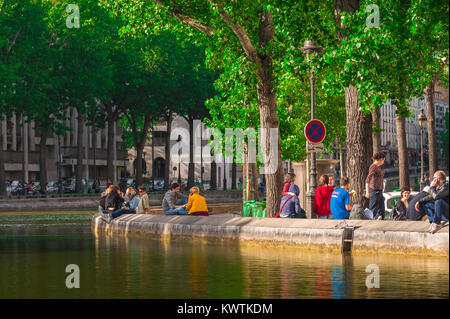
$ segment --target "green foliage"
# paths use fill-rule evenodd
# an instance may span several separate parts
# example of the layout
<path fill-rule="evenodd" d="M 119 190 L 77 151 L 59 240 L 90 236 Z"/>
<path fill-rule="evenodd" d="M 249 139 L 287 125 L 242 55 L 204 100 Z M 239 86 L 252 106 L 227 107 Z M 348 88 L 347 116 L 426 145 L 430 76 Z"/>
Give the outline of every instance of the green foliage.
<path fill-rule="evenodd" d="M 209 1 L 157 1 L 162 5 L 157 5 L 155 1 L 146 1 L 144 6 L 140 1 L 128 0 L 101 1 L 104 6 L 110 9 L 113 15 L 122 17 L 128 24 L 121 30 L 125 33 L 143 36 L 169 31 L 180 41 L 188 41 L 206 46 L 206 62 L 209 67 L 222 73 L 215 83 L 215 88 L 220 93 L 206 103 L 212 117 L 207 124 L 223 131 L 227 128 L 240 128 L 245 130 L 250 127 L 258 129 L 260 121 L 256 88 L 259 81 L 257 63 L 250 61 L 238 38 L 220 15 L 221 10 L 216 3 Z M 303 129 L 309 119 L 310 99 L 309 71 L 310 66 L 299 48 L 306 39 L 314 39 L 322 45 L 329 46 L 335 41 L 334 20 L 332 13 L 332 1 L 315 2 L 295 1 L 265 1 L 262 7 L 260 3 L 253 1 L 223 2 L 223 9 L 231 18 L 231 24 L 241 26 L 259 55 L 269 55 L 273 61 L 273 82 L 276 90 L 283 159 L 301 160 L 306 156 Z M 329 94 L 326 89 L 317 87 L 316 114 L 327 125 L 328 133 L 325 142 L 326 148 L 331 149 L 336 137 L 344 140 L 345 115 L 343 98 L 338 98 Z M 264 46 L 257 45 L 260 34 L 260 16 L 263 9 L 274 14 L 273 21 L 275 32 L 274 38 Z M 197 29 L 205 31 L 207 35 L 179 21 L 188 16 L 202 26 Z M 317 66 L 317 84 L 324 79 L 322 72 L 330 72 L 330 68 Z M 181 19 L 173 18 L 173 13 Z M 316 58 L 312 64 L 317 64 Z"/>

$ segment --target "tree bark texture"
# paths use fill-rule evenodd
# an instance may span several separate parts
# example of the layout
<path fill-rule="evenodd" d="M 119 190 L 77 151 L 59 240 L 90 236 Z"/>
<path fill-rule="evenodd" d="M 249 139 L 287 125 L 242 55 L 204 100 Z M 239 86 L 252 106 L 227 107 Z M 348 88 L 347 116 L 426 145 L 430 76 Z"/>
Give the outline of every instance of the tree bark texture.
<path fill-rule="evenodd" d="M 430 81 L 430 83 L 426 89 L 426 106 L 427 110 L 426 111 L 427 121 L 428 143 L 428 147 L 429 169 L 429 176 L 433 176 L 432 175 L 438 168 L 437 144 L 436 131 L 435 106 L 435 100 L 434 93 L 435 81 Z"/>
<path fill-rule="evenodd" d="M 172 112 L 170 111 L 166 118 L 166 124 L 167 132 L 165 140 L 165 162 L 166 162 L 164 174 L 164 189 L 167 190 L 169 189 L 169 184 L 170 172 L 172 168 L 170 164 L 170 138 L 171 132 L 172 116 Z"/>
<path fill-rule="evenodd" d="M 350 180 L 350 188 L 355 190 L 356 194 L 352 198 L 353 203 L 362 204 L 365 208 L 368 204 L 368 200 L 364 197 L 365 191 L 365 182 L 371 162 L 372 152 L 372 115 L 359 111 L 360 105 L 358 101 L 358 90 L 351 85 L 345 90 L 346 117 L 347 119 L 346 123 L 347 167 L 347 173 Z"/>
<path fill-rule="evenodd" d="M 346 118 L 346 129 L 347 163 L 346 167 L 348 176 L 350 179 L 350 187 L 356 191 L 356 195 L 352 197 L 352 203 L 362 204 L 364 208 L 368 206 L 368 201 L 365 197 L 365 181 L 371 161 L 373 148 L 372 131 L 372 115 L 363 113 L 359 110 L 360 104 L 358 100 L 359 94 L 357 89 L 351 84 L 345 90 Z M 335 25 L 339 28 L 345 28 L 341 23 L 341 13 L 345 12 L 350 13 L 356 12 L 360 8 L 360 4 L 359 0 L 334 0 L 334 7 Z M 338 29 L 337 34 L 339 43 L 346 38 Z"/>
<path fill-rule="evenodd" d="M 409 182 L 409 165 L 407 147 L 406 137 L 405 120 L 400 114 L 396 114 L 396 126 L 398 147 L 399 165 L 399 188 L 406 186 L 410 187 Z"/>
<path fill-rule="evenodd" d="M 381 128 L 380 121 L 381 112 L 380 108 L 376 107 L 375 107 L 373 112 L 372 113 L 373 131 L 372 129 L 373 149 L 373 154 L 380 152 L 381 152 L 381 133 L 379 132 L 380 126 Z"/>
<path fill-rule="evenodd" d="M 108 179 L 112 182 L 113 182 L 114 176 L 114 163 L 113 165 L 114 157 L 114 130 L 115 120 L 113 116 L 112 115 L 112 110 L 108 111 L 107 122 L 107 179 Z"/>
<path fill-rule="evenodd" d="M 0 196 L 5 196 L 6 194 L 5 174 L 5 163 L 4 159 L 3 142 L 3 137 L 1 134 L 2 130 L 0 125 Z"/>
<path fill-rule="evenodd" d="M 78 127 L 77 132 L 77 155 L 76 176 L 76 180 L 75 189 L 76 193 L 80 194 L 83 193 L 83 186 L 82 182 L 83 174 L 83 143 L 84 121 L 84 115 L 80 112 L 82 111 L 77 110 L 77 123 Z"/>
<path fill-rule="evenodd" d="M 42 128 L 40 134 L 40 152 L 39 150 L 40 158 L 40 180 L 41 190 L 46 191 L 47 177 L 47 146 L 46 144 L 48 135 L 48 131 Z"/>
<path fill-rule="evenodd" d="M 188 169 L 188 181 L 187 185 L 188 189 L 189 189 L 195 185 L 194 178 L 195 171 L 194 154 L 194 139 L 193 124 L 193 120 L 194 120 L 192 116 L 189 116 L 188 120 L 189 126 L 189 135 L 190 133 L 189 140 L 189 149 L 190 151 Z"/>

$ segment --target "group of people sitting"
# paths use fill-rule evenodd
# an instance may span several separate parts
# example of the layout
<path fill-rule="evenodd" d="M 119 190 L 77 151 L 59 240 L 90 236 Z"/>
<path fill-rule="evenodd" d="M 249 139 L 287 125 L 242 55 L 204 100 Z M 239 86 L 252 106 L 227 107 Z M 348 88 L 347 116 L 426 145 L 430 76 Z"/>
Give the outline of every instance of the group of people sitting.
<path fill-rule="evenodd" d="M 415 196 L 410 200 L 411 189 L 406 186 L 401 189 L 401 199 L 397 201 L 388 218 L 394 220 L 411 220 L 415 221 L 428 219 L 430 225 L 429 232 L 434 233 L 443 227 L 449 220 L 449 183 L 446 179 L 446 175 L 444 171 L 440 170 L 435 172 L 432 180 L 429 186 Z M 313 212 L 321 219 L 326 219 L 330 218 L 337 219 L 356 219 L 357 213 L 353 214 L 353 207 L 350 203 L 351 191 L 349 191 L 350 187 L 350 179 L 347 177 L 342 177 L 340 181 L 340 187 L 335 189 L 334 181 L 331 176 L 323 175 L 319 179 L 319 184 L 316 190 L 313 205 Z M 283 190 L 280 211 L 277 217 L 302 218 L 306 218 L 306 214 L 300 206 L 299 199 L 299 189 L 295 182 L 295 175 L 289 172 L 285 177 L 285 184 Z M 377 215 L 375 219 L 379 219 Z"/>
<path fill-rule="evenodd" d="M 347 218 L 352 207 L 350 204 L 350 194 L 349 189 L 350 185 L 350 181 L 348 177 L 341 178 L 341 187 L 335 189 L 334 180 L 333 176 L 323 175 L 319 178 L 319 184 L 315 191 L 315 195 L 313 205 L 313 212 L 321 219 L 327 219 L 332 217 L 335 219 L 343 219 Z M 306 213 L 300 206 L 298 197 L 300 192 L 298 187 L 295 183 L 296 176 L 292 173 L 287 173 L 285 177 L 285 183 L 283 188 L 279 216 L 281 218 L 306 218 Z"/>
<path fill-rule="evenodd" d="M 150 201 L 145 186 L 139 186 L 137 190 L 134 188 L 127 188 L 125 194 L 121 191 L 119 187 L 111 184 L 102 195 L 100 200 L 99 207 L 102 217 L 105 222 L 110 223 L 113 219 L 125 214 L 150 214 Z M 173 183 L 168 191 L 166 192 L 162 201 L 162 209 L 165 215 L 179 215 L 202 216 L 209 216 L 208 210 L 205 197 L 202 196 L 198 187 L 191 187 L 188 199 L 180 194 L 180 185 L 177 183 Z"/>

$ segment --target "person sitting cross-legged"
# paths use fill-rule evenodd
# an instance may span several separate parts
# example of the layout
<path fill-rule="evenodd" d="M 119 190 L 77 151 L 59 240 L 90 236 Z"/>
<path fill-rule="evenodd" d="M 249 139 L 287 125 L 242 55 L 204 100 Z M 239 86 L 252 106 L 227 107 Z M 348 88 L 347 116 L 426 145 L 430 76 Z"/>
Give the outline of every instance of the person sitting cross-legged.
<path fill-rule="evenodd" d="M 180 193 L 180 185 L 177 183 L 173 183 L 170 190 L 165 193 L 162 203 L 162 208 L 165 215 L 188 215 L 188 213 L 185 209 L 186 203 L 187 205 L 187 200 L 183 198 L 178 203 L 177 201 L 180 196 L 179 191 Z"/>
<path fill-rule="evenodd" d="M 444 171 L 439 170 L 434 173 L 433 179 L 431 183 L 428 191 L 429 195 L 424 197 L 418 201 L 415 205 L 416 211 L 421 211 L 419 210 L 424 209 L 426 213 L 431 224 L 430 227 L 429 232 L 434 233 L 438 231 L 442 227 L 441 222 L 444 218 L 447 222 L 449 219 L 449 184 L 446 180 L 446 176 Z"/>
<path fill-rule="evenodd" d="M 205 197 L 201 196 L 198 191 L 200 191 L 198 187 L 195 186 L 190 189 L 190 193 L 188 201 L 185 208 L 189 213 L 190 216 L 209 216 L 208 210 Z"/>

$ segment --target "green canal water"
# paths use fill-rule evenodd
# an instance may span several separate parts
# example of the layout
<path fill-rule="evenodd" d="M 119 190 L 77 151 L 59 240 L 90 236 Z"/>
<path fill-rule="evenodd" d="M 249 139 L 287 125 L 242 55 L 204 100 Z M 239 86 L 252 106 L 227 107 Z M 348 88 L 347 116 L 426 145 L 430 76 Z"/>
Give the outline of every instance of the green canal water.
<path fill-rule="evenodd" d="M 100 235 L 96 237 L 90 230 L 91 212 L 44 212 L 40 213 L 0 213 L 0 298 L 449 298 L 449 258 L 417 256 L 378 255 L 350 256 L 344 257 L 337 253 L 317 252 L 294 248 L 277 248 L 236 243 L 200 240 L 174 240 Z M 66 267 L 70 264 L 77 264 L 80 270 L 80 288 L 67 289 L 66 284 Z M 366 288 L 366 267 L 372 264 L 378 265 L 380 275 L 379 288 Z"/>

